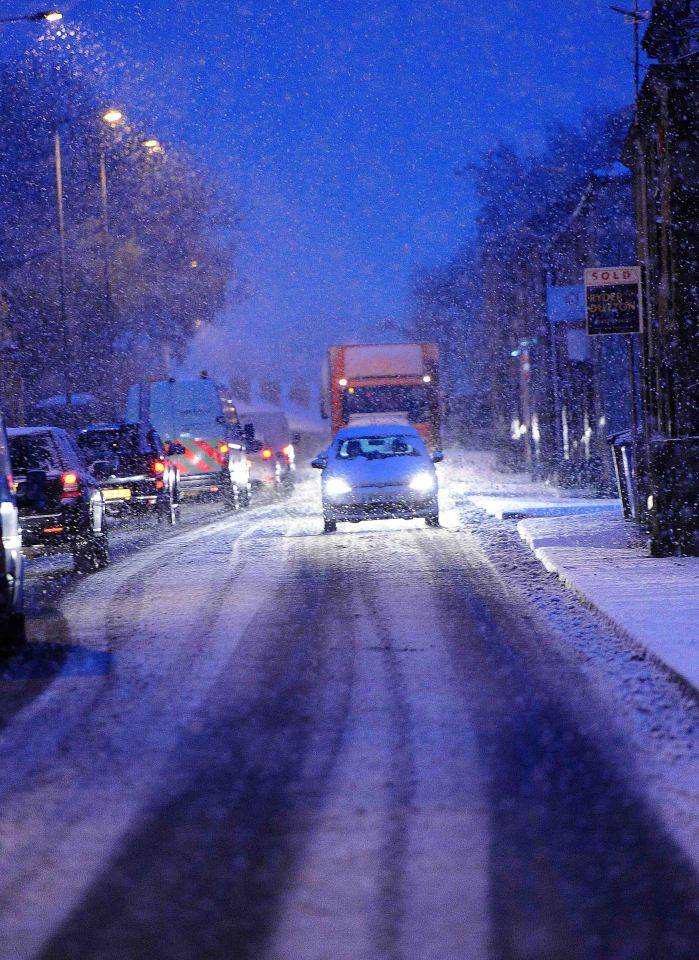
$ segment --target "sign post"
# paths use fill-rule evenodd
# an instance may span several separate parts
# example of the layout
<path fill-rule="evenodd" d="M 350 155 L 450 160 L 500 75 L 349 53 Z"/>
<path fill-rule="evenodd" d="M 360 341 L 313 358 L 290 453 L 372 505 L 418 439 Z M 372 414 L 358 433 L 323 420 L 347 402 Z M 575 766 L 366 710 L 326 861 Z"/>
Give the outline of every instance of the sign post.
<path fill-rule="evenodd" d="M 640 266 L 609 268 L 585 268 L 584 278 L 587 318 L 587 331 L 589 335 L 610 335 L 621 334 L 630 335 L 641 331 Z"/>
<path fill-rule="evenodd" d="M 590 336 L 609 335 L 626 335 L 628 355 L 630 400 L 629 408 L 633 470 L 635 479 L 637 467 L 637 424 L 634 334 L 641 333 L 641 268 L 636 265 L 623 267 L 587 268 L 584 272 L 584 282 L 586 298 L 587 331 Z M 634 489 L 632 503 L 637 502 Z"/>

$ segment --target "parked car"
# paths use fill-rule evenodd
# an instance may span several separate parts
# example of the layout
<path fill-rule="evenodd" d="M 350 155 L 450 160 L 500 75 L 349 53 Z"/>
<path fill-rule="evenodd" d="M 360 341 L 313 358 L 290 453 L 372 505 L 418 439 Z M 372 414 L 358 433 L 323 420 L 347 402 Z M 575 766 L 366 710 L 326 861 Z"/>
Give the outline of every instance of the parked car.
<path fill-rule="evenodd" d="M 254 488 L 268 490 L 277 494 L 288 494 L 293 490 L 295 482 L 295 447 L 287 419 L 282 411 L 250 411 L 241 416 L 245 440 L 245 444 L 250 472 L 250 482 Z"/>
<path fill-rule="evenodd" d="M 11 648 L 23 642 L 25 638 L 25 631 L 23 601 L 23 560 L 19 520 L 14 491 L 14 480 L 9 454 L 8 439 L 3 419 L 0 414 L 0 647 Z"/>
<path fill-rule="evenodd" d="M 152 424 L 168 449 L 179 471 L 181 497 L 213 497 L 222 499 L 225 505 L 234 508 L 248 506 L 250 493 L 249 474 L 241 428 L 234 405 L 228 401 L 214 381 L 204 374 L 198 379 L 171 379 L 131 385 L 128 392 L 125 419 L 129 421 L 140 420 Z"/>
<path fill-rule="evenodd" d="M 82 457 L 101 488 L 108 514 L 116 516 L 139 516 L 153 514 L 174 525 L 179 516 L 179 472 L 154 428 L 140 421 L 133 423 L 124 422 L 91 426 L 78 432 L 77 441 Z"/>
<path fill-rule="evenodd" d="M 65 431 L 55 427 L 22 427 L 8 430 L 10 458 L 12 462 L 24 551 L 30 555 L 70 552 L 73 556 L 76 570 L 89 573 L 104 566 L 109 562 L 108 538 L 105 523 L 104 499 L 98 483 L 83 464 L 77 449 Z"/>
<path fill-rule="evenodd" d="M 357 522 L 363 520 L 397 518 L 424 518 L 428 526 L 439 526 L 438 481 L 434 464 L 444 459 L 441 453 L 430 454 L 416 429 L 403 425 L 381 426 L 359 426 L 339 430 L 329 448 L 310 463 L 313 467 L 322 470 L 322 500 L 325 532 L 335 531 L 338 521 Z"/>

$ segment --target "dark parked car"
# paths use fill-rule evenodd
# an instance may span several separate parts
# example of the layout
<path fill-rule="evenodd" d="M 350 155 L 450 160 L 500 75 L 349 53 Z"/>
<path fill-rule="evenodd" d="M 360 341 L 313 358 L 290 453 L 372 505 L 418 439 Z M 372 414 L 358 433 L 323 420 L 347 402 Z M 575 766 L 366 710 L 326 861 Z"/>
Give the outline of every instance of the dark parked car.
<path fill-rule="evenodd" d="M 2 416 L 0 414 L 0 647 L 10 647 L 25 641 L 23 603 L 23 561 L 18 514 L 14 492 L 14 482 L 8 447 L 8 441 Z"/>
<path fill-rule="evenodd" d="M 174 524 L 178 518 L 179 504 L 179 473 L 155 430 L 141 421 L 130 423 L 124 422 L 87 427 L 79 432 L 77 441 L 82 457 L 101 487 L 108 513 L 120 516 L 154 514 Z"/>
<path fill-rule="evenodd" d="M 53 427 L 22 427 L 8 430 L 10 457 L 13 469 L 22 535 L 23 550 L 30 555 L 70 552 L 73 556 L 76 569 L 81 572 L 90 572 L 105 566 L 109 561 L 108 540 L 104 522 L 105 517 L 103 496 L 97 482 L 82 463 L 78 452 L 66 431 Z"/>

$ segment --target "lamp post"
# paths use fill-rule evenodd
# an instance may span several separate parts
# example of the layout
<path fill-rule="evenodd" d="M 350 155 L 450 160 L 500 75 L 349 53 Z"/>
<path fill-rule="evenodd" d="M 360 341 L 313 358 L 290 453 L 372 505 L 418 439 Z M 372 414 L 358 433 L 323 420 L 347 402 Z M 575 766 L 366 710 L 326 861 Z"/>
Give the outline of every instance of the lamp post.
<path fill-rule="evenodd" d="M 113 340 L 111 328 L 112 322 L 112 287 L 111 278 L 108 194 L 106 159 L 106 150 L 102 139 L 99 162 L 101 206 L 104 293 L 104 328 L 109 340 L 110 354 L 113 349 Z M 111 109 L 102 114 L 101 120 L 113 128 L 124 120 L 123 113 L 117 109 Z"/>
<path fill-rule="evenodd" d="M 103 259 L 104 295 L 104 324 L 107 334 L 111 333 L 113 310 L 112 281 L 111 272 L 110 243 L 109 204 L 107 166 L 107 150 L 103 136 L 101 142 L 99 161 L 100 190 L 101 202 L 101 224 Z M 127 121 L 124 114 L 119 108 L 110 108 L 101 115 L 101 120 L 108 126 L 114 129 Z M 145 149 L 151 155 L 164 154 L 164 149 L 159 141 L 155 137 L 139 141 L 141 147 Z M 110 350 L 113 349 L 113 339 L 110 338 Z"/>
<path fill-rule="evenodd" d="M 0 24 L 23 22 L 48 22 L 50 23 L 57 22 L 63 19 L 63 14 L 56 10 L 50 10 L 46 11 L 41 11 L 30 14 L 22 15 L 6 16 L 0 18 Z"/>
<path fill-rule="evenodd" d="M 627 339 L 630 403 L 629 408 L 634 485 L 637 489 L 639 467 L 638 450 L 638 422 L 636 396 L 637 392 L 635 334 L 629 334 Z M 635 125 L 637 119 L 640 90 L 640 24 L 650 18 L 650 11 L 640 9 L 638 0 L 633 0 L 633 9 L 629 10 L 615 5 L 609 5 L 613 12 L 623 15 L 625 23 L 633 25 L 634 61 L 634 99 L 633 116 Z M 647 275 L 647 261 L 646 248 L 647 226 L 644 210 L 642 213 L 640 228 L 642 242 L 640 251 L 641 283 L 645 286 Z M 642 420 L 645 443 L 645 453 L 648 453 L 648 420 L 644 416 Z M 644 370 L 645 366 L 644 351 L 639 349 L 639 359 L 641 370 L 641 382 L 645 381 Z M 646 308 L 650 300 L 646 296 L 645 300 Z"/>
<path fill-rule="evenodd" d="M 59 244 L 59 293 L 60 317 L 63 334 L 66 371 L 66 403 L 71 403 L 72 373 L 72 332 L 69 328 L 69 324 L 66 303 L 66 251 L 63 184 L 62 167 L 62 150 L 60 130 L 57 124 L 54 129 L 54 158 L 56 193 L 57 209 L 57 225 Z"/>
<path fill-rule="evenodd" d="M 70 400 L 71 379 L 69 345 L 69 335 L 67 326 L 65 302 L 65 241 L 63 211 L 63 196 L 62 177 L 60 157 L 60 138 L 57 126 L 54 132 L 54 150 L 56 169 L 56 178 L 58 209 L 59 252 L 60 294 L 60 312 L 68 372 L 66 384 L 67 400 Z M 31 23 L 43 22 L 54 23 L 63 20 L 63 14 L 57 10 L 47 10 L 21 15 L 13 15 L 0 17 L 0 25 L 26 22 Z M 20 406 L 23 407 L 23 380 L 18 375 L 18 384 L 20 399 Z"/>

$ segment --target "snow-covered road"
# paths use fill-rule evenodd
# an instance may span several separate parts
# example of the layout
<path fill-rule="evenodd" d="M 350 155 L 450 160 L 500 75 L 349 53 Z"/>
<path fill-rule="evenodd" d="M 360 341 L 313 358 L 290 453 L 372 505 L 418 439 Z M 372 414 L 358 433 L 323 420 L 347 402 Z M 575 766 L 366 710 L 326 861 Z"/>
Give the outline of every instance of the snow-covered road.
<path fill-rule="evenodd" d="M 42 633 L 16 671 L 4 672 L 0 738 L 0 959 L 268 960 L 504 960 L 693 958 L 699 937 L 697 876 L 650 779 L 670 784 L 634 740 L 635 704 L 616 700 L 612 645 L 606 649 L 609 684 L 601 683 L 594 651 L 610 638 L 555 582 L 528 598 L 494 540 L 491 553 L 455 482 L 442 529 L 430 530 L 419 522 L 362 524 L 324 537 L 310 481 L 289 501 L 230 516 L 214 516 L 124 554 L 108 570 L 72 583 L 45 614 Z M 676 703 L 671 687 L 657 691 L 676 725 L 691 721 L 693 705 Z M 574 629 L 589 645 L 586 664 L 567 634 Z M 648 664 L 645 688 L 663 683 Z"/>

